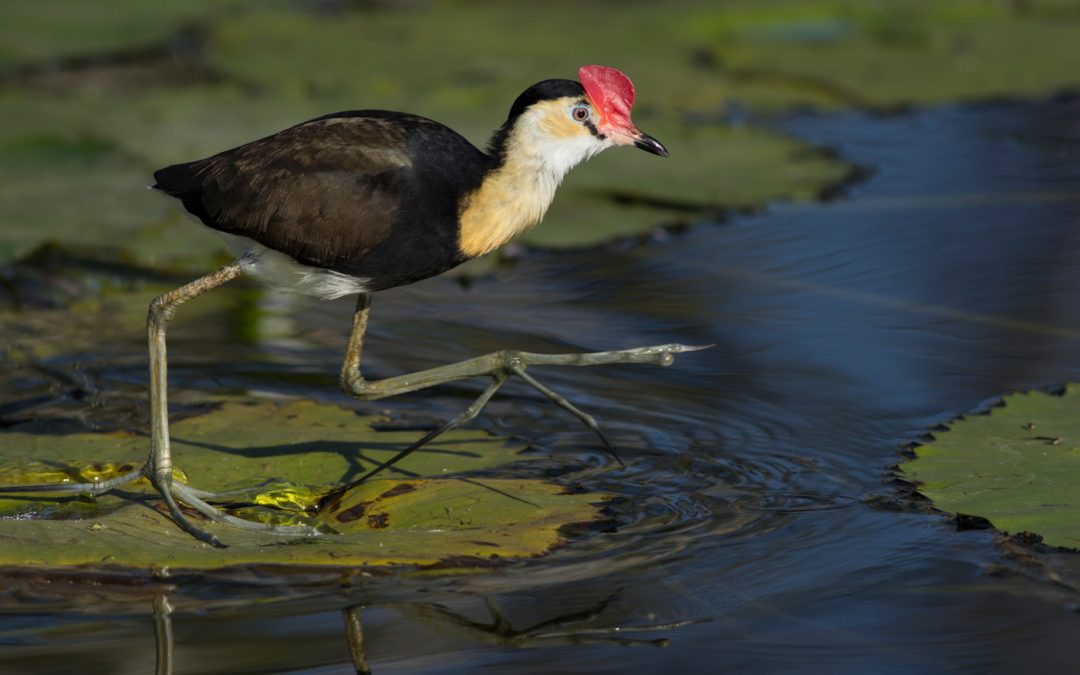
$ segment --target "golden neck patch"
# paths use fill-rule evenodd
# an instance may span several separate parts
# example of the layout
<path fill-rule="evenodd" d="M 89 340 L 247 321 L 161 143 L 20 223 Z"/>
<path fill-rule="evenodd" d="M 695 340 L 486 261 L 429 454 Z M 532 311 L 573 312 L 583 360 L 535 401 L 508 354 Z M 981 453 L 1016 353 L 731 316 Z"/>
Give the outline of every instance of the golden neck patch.
<path fill-rule="evenodd" d="M 479 188 L 465 197 L 460 210 L 460 248 L 463 254 L 470 258 L 489 253 L 541 220 L 552 202 L 556 189 L 571 168 L 610 145 L 569 116 L 568 111 L 578 98 L 569 97 L 536 103 L 518 118 L 507 140 L 503 164 L 488 174 Z"/>

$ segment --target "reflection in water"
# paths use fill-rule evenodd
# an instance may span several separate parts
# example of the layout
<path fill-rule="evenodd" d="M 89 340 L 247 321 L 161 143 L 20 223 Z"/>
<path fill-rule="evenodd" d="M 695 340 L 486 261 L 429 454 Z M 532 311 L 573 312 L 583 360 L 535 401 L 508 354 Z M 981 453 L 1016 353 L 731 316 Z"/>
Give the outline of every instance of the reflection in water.
<path fill-rule="evenodd" d="M 941 517 L 870 508 L 874 496 L 890 493 L 887 467 L 929 428 L 1013 389 L 1052 386 L 1080 375 L 1080 101 L 945 107 L 892 116 L 802 116 L 778 124 L 876 171 L 872 178 L 830 204 L 782 204 L 724 225 L 704 225 L 648 246 L 531 257 L 470 289 L 440 278 L 380 295 L 367 353 L 373 378 L 430 367 L 510 346 L 535 351 L 599 350 L 673 341 L 718 345 L 667 368 L 537 369 L 548 384 L 598 419 L 628 465 L 615 466 L 588 430 L 519 383 L 510 383 L 475 423 L 527 440 L 540 458 L 527 469 L 617 494 L 616 531 L 588 537 L 547 557 L 488 574 L 362 579 L 349 602 L 365 602 L 363 639 L 375 672 L 455 672 L 480 668 L 519 673 L 564 671 L 811 672 L 1066 672 L 1075 665 L 1076 591 L 1040 583 L 997 554 L 989 532 L 955 533 Z M 182 593 L 233 599 L 233 604 L 184 619 L 185 642 L 201 649 L 177 659 L 177 672 L 302 671 L 350 662 L 341 634 L 341 597 L 300 594 L 298 587 L 260 586 L 247 577 L 248 588 L 181 585 Z M 333 385 L 351 309 L 348 303 L 290 302 L 295 324 L 265 342 L 232 340 L 228 312 L 195 328 L 177 317 L 174 350 L 175 400 L 212 389 L 268 392 L 344 402 Z M 145 360 L 137 335 L 128 346 L 80 361 L 78 379 L 97 391 L 116 392 L 94 415 L 138 418 Z M 71 637 L 75 618 L 5 619 L 0 665 L 29 673 L 46 663 L 39 639 L 55 654 L 83 659 L 92 647 Z M 429 424 L 455 416 L 482 385 L 466 383 L 380 403 L 403 418 Z M 494 610 L 533 628 L 566 617 L 596 615 L 585 627 L 589 645 L 568 649 L 563 638 L 506 649 L 520 634 Z M 624 650 L 593 642 L 590 630 L 631 625 L 678 628 L 666 650 Z M 84 619 L 83 630 L 129 645 L 125 622 Z M 20 390 L 27 401 L 70 385 L 40 373 Z M 1076 557 L 1044 556 L 1067 580 L 1080 578 Z M 76 360 L 67 355 L 47 364 L 70 377 Z M 86 404 L 67 400 L 36 407 L 72 411 Z M 484 597 L 499 597 L 499 610 L 486 608 Z"/>
<path fill-rule="evenodd" d="M 411 619 L 433 626 L 475 642 L 505 648 L 519 649 L 541 646 L 603 645 L 667 647 L 671 642 L 665 638 L 654 639 L 631 637 L 636 633 L 669 632 L 701 621 L 686 620 L 654 625 L 597 625 L 614 598 L 606 598 L 590 607 L 537 621 L 522 629 L 516 629 L 493 598 L 485 596 L 483 602 L 491 620 L 475 620 L 463 612 L 438 604 L 407 603 L 392 607 Z M 174 610 L 167 596 L 163 594 L 155 597 L 153 607 L 156 650 L 156 675 L 172 675 L 176 670 L 174 655 L 176 649 L 173 626 Z M 357 675 L 372 674 L 365 645 L 362 612 L 370 605 L 352 604 L 341 610 L 344 626 L 344 633 L 350 662 Z M 198 661 L 199 649 L 197 645 L 192 652 Z M 187 670 L 181 663 L 180 672 Z"/>
<path fill-rule="evenodd" d="M 369 675 L 371 671 L 367 661 L 367 657 L 364 645 L 361 617 L 362 605 L 352 605 L 342 610 L 346 631 L 346 635 L 349 652 L 355 671 L 358 675 Z"/>
<path fill-rule="evenodd" d="M 515 629 L 511 622 L 491 597 L 485 596 L 483 600 L 491 621 L 473 620 L 442 605 L 430 604 L 407 604 L 400 607 L 403 613 L 411 618 L 444 625 L 473 640 L 505 648 L 520 648 L 544 646 L 599 644 L 614 644 L 622 646 L 641 646 L 666 647 L 671 643 L 667 638 L 649 639 L 622 636 L 648 632 L 670 631 L 702 621 L 688 620 L 649 625 L 594 626 L 614 599 L 606 598 L 590 607 L 537 621 L 522 629 Z"/>
<path fill-rule="evenodd" d="M 174 671 L 174 638 L 172 620 L 173 609 L 166 595 L 162 594 L 154 598 L 153 614 L 156 649 L 156 656 L 155 675 L 173 675 Z"/>

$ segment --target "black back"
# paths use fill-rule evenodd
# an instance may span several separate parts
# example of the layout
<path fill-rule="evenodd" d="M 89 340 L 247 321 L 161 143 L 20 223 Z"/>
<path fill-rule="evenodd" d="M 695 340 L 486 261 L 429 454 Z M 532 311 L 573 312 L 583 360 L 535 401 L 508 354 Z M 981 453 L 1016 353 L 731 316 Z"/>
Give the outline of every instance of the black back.
<path fill-rule="evenodd" d="M 290 255 L 303 264 L 372 279 L 371 290 L 379 290 L 438 274 L 462 262 L 457 233 L 458 202 L 463 195 L 478 187 L 493 161 L 461 136 L 442 125 L 421 117 L 388 111 L 350 111 L 321 117 L 203 160 L 168 167 L 155 172 L 156 188 L 181 200 L 186 209 L 212 228 L 254 240 L 267 247 Z"/>

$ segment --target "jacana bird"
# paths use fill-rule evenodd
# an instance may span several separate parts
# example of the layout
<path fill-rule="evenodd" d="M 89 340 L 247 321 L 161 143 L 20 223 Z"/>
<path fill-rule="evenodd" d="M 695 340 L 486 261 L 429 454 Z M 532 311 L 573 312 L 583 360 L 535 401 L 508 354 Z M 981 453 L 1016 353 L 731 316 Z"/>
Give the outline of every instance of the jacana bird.
<path fill-rule="evenodd" d="M 358 298 L 340 381 L 346 394 L 369 401 L 480 375 L 493 380 L 464 412 L 369 472 L 359 483 L 446 431 L 474 417 L 510 376 L 514 374 L 584 422 L 612 449 L 593 419 L 525 372 L 529 365 L 590 365 L 614 363 L 670 364 L 675 353 L 700 349 L 677 344 L 581 354 L 541 354 L 504 350 L 449 365 L 377 381 L 366 381 L 359 370 L 372 293 L 435 276 L 475 257 L 489 253 L 542 219 L 562 179 L 573 166 L 608 148 L 631 145 L 665 158 L 669 153 L 659 141 L 635 128 L 630 117 L 635 91 L 629 78 L 614 68 L 588 64 L 578 70 L 579 81 L 551 79 L 530 86 L 513 102 L 506 122 L 494 133 L 486 153 L 446 126 L 416 115 L 380 110 L 347 111 L 323 116 L 202 160 L 167 167 L 155 172 L 153 188 L 179 200 L 187 211 L 224 236 L 237 258 L 233 263 L 155 299 L 149 309 L 151 448 L 147 464 L 131 473 L 100 483 L 2 488 L 6 491 L 59 491 L 101 494 L 145 475 L 160 493 L 177 525 L 201 540 L 220 547 L 218 538 L 193 524 L 179 509 L 178 499 L 215 521 L 282 534 L 316 534 L 310 527 L 265 525 L 236 518 L 206 503 L 213 495 L 173 480 L 168 428 L 166 326 L 179 305 L 246 272 L 274 287 L 328 299 L 355 294 Z"/>

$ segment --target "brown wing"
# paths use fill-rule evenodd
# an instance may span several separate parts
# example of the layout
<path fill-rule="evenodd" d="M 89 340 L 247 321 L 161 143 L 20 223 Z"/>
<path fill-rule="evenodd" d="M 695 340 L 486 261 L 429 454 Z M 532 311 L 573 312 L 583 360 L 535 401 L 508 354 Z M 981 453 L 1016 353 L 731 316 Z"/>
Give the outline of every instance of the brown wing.
<path fill-rule="evenodd" d="M 355 113 L 350 116 L 331 117 L 310 121 L 204 160 L 165 168 L 155 173 L 157 188 L 182 200 L 186 208 L 212 228 L 250 238 L 309 265 L 326 266 L 359 258 L 388 236 L 403 197 L 408 191 L 411 163 L 407 150 L 405 128 L 398 118 Z"/>

